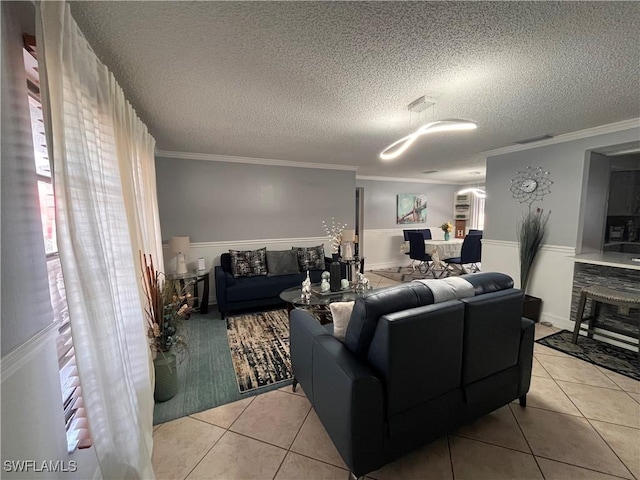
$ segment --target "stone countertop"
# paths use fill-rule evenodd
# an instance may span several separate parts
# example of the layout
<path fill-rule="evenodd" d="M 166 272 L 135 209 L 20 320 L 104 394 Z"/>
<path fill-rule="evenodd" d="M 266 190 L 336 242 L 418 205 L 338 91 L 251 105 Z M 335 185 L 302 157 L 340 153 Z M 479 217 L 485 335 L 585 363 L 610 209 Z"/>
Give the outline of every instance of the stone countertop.
<path fill-rule="evenodd" d="M 600 265 L 619 268 L 638 270 L 640 270 L 640 254 L 613 252 L 593 252 L 577 255 L 573 257 L 575 262 Z"/>

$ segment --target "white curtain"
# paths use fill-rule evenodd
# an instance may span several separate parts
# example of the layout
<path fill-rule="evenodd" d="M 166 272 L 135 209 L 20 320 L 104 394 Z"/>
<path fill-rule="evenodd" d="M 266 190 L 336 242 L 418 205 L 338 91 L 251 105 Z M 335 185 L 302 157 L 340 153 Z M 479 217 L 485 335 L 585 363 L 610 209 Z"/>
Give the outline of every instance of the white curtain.
<path fill-rule="evenodd" d="M 484 220 L 485 202 L 485 198 L 481 198 L 477 196 L 473 195 L 473 199 L 471 209 L 470 224 L 470 228 L 473 229 L 484 230 Z"/>
<path fill-rule="evenodd" d="M 94 54 L 71 16 L 69 7 L 64 2 L 46 2 L 37 3 L 37 39 L 43 101 L 55 185 L 58 243 L 68 303 L 77 364 L 85 407 L 103 478 L 133 479 L 154 477 L 151 465 L 153 396 L 149 350 L 137 279 L 139 273 L 134 258 L 137 250 L 134 239 L 156 242 L 148 226 L 151 213 L 136 212 L 135 220 L 131 215 L 141 203 L 131 204 L 132 189 L 142 188 L 148 196 L 151 179 L 143 188 L 135 178 L 144 175 L 143 158 L 153 158 L 153 141 L 124 98 L 113 76 Z M 130 166 L 132 178 L 123 177 L 124 165 L 131 161 L 138 162 Z M 142 218 L 148 218 L 138 227 L 133 226 Z"/>

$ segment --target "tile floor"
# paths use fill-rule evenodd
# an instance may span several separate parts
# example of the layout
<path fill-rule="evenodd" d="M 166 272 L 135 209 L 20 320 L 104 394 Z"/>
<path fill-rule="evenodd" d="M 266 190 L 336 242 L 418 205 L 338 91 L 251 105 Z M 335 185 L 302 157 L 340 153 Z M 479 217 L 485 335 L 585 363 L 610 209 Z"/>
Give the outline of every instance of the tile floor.
<path fill-rule="evenodd" d="M 428 479 L 609 479 L 620 478 L 640 480 L 640 382 L 597 367 L 554 350 L 535 344 L 532 382 L 526 408 L 521 408 L 516 401 L 467 426 L 415 451 L 377 471 L 369 473 L 366 478 L 377 480 Z M 345 480 L 349 477 L 346 467 L 300 388 L 294 394 L 290 386 L 159 425 L 154 428 L 153 465 L 158 479 L 332 479 Z M 373 287 L 379 287 L 396 284 L 392 280 L 368 274 Z M 536 338 L 553 333 L 555 329 L 537 325 Z"/>

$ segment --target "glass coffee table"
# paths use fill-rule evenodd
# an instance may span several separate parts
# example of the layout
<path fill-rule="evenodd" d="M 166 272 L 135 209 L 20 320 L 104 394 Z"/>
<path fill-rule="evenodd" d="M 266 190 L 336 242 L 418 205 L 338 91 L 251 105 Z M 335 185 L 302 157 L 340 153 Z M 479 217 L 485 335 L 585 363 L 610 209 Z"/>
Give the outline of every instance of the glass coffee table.
<path fill-rule="evenodd" d="M 346 301 L 353 301 L 360 295 L 352 289 L 335 292 L 320 293 L 320 284 L 311 284 L 312 293 L 308 302 L 303 302 L 301 296 L 301 287 L 294 287 L 284 290 L 280 295 L 280 299 L 287 303 L 287 313 L 296 308 L 302 308 L 307 309 L 319 317 L 321 324 L 331 323 L 331 315 L 329 307 L 330 303 Z"/>

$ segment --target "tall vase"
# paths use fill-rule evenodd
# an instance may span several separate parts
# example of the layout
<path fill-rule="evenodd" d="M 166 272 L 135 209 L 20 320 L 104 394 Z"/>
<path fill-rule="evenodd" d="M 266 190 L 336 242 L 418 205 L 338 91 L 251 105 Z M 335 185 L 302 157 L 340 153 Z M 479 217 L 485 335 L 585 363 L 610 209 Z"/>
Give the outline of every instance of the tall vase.
<path fill-rule="evenodd" d="M 333 292 L 337 292 L 341 290 L 341 265 L 339 261 L 339 254 L 332 254 L 333 260 L 330 266 L 330 290 Z"/>
<path fill-rule="evenodd" d="M 176 395 L 178 389 L 177 366 L 176 358 L 175 354 L 168 352 L 159 352 L 154 360 L 155 380 L 155 384 L 154 397 L 157 402 L 164 402 Z"/>
<path fill-rule="evenodd" d="M 449 232 L 445 232 L 444 235 L 444 239 L 445 241 L 449 241 L 450 239 L 450 234 Z"/>

